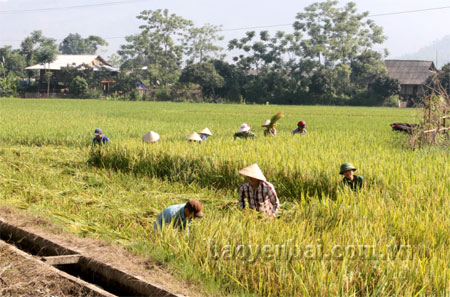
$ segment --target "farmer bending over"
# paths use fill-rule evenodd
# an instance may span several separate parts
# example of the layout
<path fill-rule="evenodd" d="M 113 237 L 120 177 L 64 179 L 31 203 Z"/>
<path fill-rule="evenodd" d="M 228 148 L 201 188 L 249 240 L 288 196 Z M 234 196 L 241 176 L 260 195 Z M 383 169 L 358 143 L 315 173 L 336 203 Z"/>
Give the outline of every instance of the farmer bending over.
<path fill-rule="evenodd" d="M 105 136 L 103 136 L 103 133 L 101 129 L 100 128 L 96 128 L 94 133 L 95 137 L 93 139 L 93 145 L 102 145 L 110 142 L 109 138 Z"/>
<path fill-rule="evenodd" d="M 306 122 L 304 121 L 299 121 L 297 125 L 299 127 L 295 129 L 292 132 L 293 135 L 298 134 L 303 134 L 307 133 L 306 126 Z"/>
<path fill-rule="evenodd" d="M 247 183 L 242 184 L 239 190 L 239 205 L 241 209 L 245 208 L 247 199 L 249 208 L 252 209 L 263 212 L 270 216 L 275 217 L 279 211 L 280 203 L 275 190 L 272 184 L 268 182 L 257 164 L 254 164 L 239 171 L 240 175 L 241 174 L 247 177 Z"/>
<path fill-rule="evenodd" d="M 243 123 L 240 128 L 239 131 L 234 134 L 234 139 L 239 138 L 243 138 L 247 139 L 250 138 L 252 139 L 256 137 L 256 135 L 249 130 L 251 129 L 249 125 L 245 123 Z"/>
<path fill-rule="evenodd" d="M 348 185 L 351 189 L 355 191 L 360 190 L 363 186 L 363 178 L 362 176 L 354 175 L 354 171 L 358 170 L 350 163 L 343 163 L 340 167 L 340 174 L 344 176 L 343 181 L 342 181 L 344 185 Z"/>
<path fill-rule="evenodd" d="M 266 120 L 262 125 L 262 127 L 267 128 L 264 131 L 264 136 L 270 136 L 268 135 L 275 136 L 277 133 L 277 131 L 275 127 L 270 127 L 271 122 L 270 120 Z"/>
<path fill-rule="evenodd" d="M 189 226 L 193 218 L 199 218 L 203 217 L 202 204 L 197 200 L 191 200 L 184 204 L 179 204 L 170 206 L 163 210 L 161 214 L 158 216 L 157 220 L 154 225 L 154 230 L 162 230 L 164 225 L 168 225 L 173 222 L 173 225 L 181 230 L 187 228 L 189 234 Z"/>
<path fill-rule="evenodd" d="M 204 129 L 199 132 L 200 136 L 200 138 L 201 138 L 203 142 L 207 141 L 207 139 L 208 137 L 213 135 L 209 129 L 207 128 Z"/>

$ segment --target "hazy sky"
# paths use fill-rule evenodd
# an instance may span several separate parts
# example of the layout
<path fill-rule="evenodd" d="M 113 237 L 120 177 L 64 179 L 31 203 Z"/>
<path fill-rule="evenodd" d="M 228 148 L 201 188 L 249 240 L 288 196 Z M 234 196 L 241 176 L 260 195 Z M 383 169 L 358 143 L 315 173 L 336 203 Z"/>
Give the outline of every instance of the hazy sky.
<path fill-rule="evenodd" d="M 141 22 L 135 18 L 141 10 L 164 8 L 185 18 L 193 20 L 198 27 L 206 23 L 222 25 L 224 29 L 283 24 L 290 24 L 294 22 L 296 13 L 303 11 L 304 7 L 316 1 L 306 0 L 223 0 L 219 1 L 209 0 L 140 0 L 124 4 L 116 5 L 35 12 L 23 12 L 23 10 L 84 5 L 99 4 L 127 0 L 0 0 L 0 46 L 11 45 L 18 47 L 23 39 L 33 30 L 42 30 L 45 36 L 62 39 L 70 33 L 79 33 L 84 37 L 91 35 L 98 35 L 106 39 L 110 45 L 103 55 L 107 56 L 117 50 L 124 40 L 120 38 L 110 39 L 112 37 L 121 37 L 136 33 Z M 392 58 L 415 51 L 450 33 L 450 8 L 438 10 L 386 16 L 372 17 L 375 22 L 383 27 L 388 39 L 382 47 L 389 50 Z M 411 10 L 450 6 L 450 1 L 438 0 L 421 1 L 417 0 L 356 0 L 358 11 L 369 11 L 371 15 Z M 222 33 L 226 40 L 242 37 L 246 30 L 240 31 L 226 31 Z M 290 26 L 267 29 L 271 31 L 282 30 L 287 32 L 291 30 Z"/>

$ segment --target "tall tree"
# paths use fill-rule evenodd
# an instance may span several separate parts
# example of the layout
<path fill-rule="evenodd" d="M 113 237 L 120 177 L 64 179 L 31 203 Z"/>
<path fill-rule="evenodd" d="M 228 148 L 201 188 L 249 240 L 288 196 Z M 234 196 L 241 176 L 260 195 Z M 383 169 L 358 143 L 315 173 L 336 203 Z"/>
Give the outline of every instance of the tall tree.
<path fill-rule="evenodd" d="M 56 41 L 50 38 L 42 38 L 39 45 L 35 51 L 35 57 L 37 62 L 41 64 L 49 64 L 55 60 L 58 53 Z M 44 78 L 47 83 L 47 96 L 49 96 L 51 80 L 53 73 L 49 71 L 44 67 L 45 71 Z"/>
<path fill-rule="evenodd" d="M 106 46 L 109 44 L 105 40 L 98 36 L 91 35 L 87 38 L 83 38 L 79 33 L 74 34 L 70 33 L 59 45 L 59 50 L 62 54 L 81 55 L 87 55 L 85 54 L 94 55 L 97 51 L 99 46 Z"/>
<path fill-rule="evenodd" d="M 0 63 L 2 63 L 3 70 L 5 75 L 11 73 L 16 76 L 24 78 L 25 74 L 24 68 L 26 67 L 26 62 L 25 58 L 18 49 L 14 49 L 10 46 L 5 46 L 0 49 Z"/>
<path fill-rule="evenodd" d="M 215 89 L 218 88 L 223 87 L 224 83 L 224 79 L 221 75 L 217 73 L 215 68 L 212 63 L 207 62 L 205 63 L 192 64 L 185 67 L 180 77 L 180 82 L 189 83 L 194 83 L 200 85 L 202 89 L 203 97 L 213 97 L 215 94 Z"/>
<path fill-rule="evenodd" d="M 380 44 L 384 42 L 386 38 L 383 34 L 382 28 L 378 26 L 371 20 L 366 20 L 369 12 L 357 13 L 356 4 L 352 2 L 347 3 L 344 7 L 337 7 L 338 1 L 332 0 L 326 0 L 328 1 L 315 3 L 305 8 L 305 12 L 298 13 L 294 25 L 294 31 L 304 33 L 308 38 L 303 39 L 301 44 L 303 51 L 305 57 L 313 60 L 317 63 L 328 67 L 332 67 L 339 63 L 348 63 L 364 51 L 370 49 L 376 44 Z"/>
<path fill-rule="evenodd" d="M 186 54 L 188 58 L 187 63 L 192 64 L 197 62 L 201 63 L 206 62 L 207 59 L 217 58 L 222 48 L 214 43 L 221 41 L 225 37 L 217 35 L 221 28 L 218 26 L 207 24 L 199 28 L 193 27 L 189 29 L 189 33 L 185 41 L 186 45 Z"/>
<path fill-rule="evenodd" d="M 178 78 L 184 50 L 183 41 L 186 37 L 188 33 L 188 29 L 193 25 L 192 21 L 183 18 L 174 14 L 169 14 L 168 9 L 162 10 L 144 10 L 136 17 L 146 23 L 140 26 L 141 32 L 135 35 L 127 36 L 125 40 L 129 43 L 122 46 L 118 52 L 124 62 L 122 68 L 131 68 L 147 66 L 146 78 L 154 83 L 158 82 L 164 86 L 175 82 Z"/>

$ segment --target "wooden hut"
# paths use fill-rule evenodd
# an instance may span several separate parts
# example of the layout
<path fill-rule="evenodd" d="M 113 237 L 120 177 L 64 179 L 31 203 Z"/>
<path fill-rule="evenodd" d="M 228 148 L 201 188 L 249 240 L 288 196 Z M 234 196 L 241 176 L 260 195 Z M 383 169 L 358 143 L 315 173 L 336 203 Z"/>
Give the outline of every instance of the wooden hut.
<path fill-rule="evenodd" d="M 106 79 L 101 81 L 104 92 L 108 92 L 110 85 L 113 81 L 112 76 L 120 71 L 116 68 L 115 68 L 104 60 L 101 56 L 97 55 L 57 55 L 56 60 L 50 63 L 38 64 L 24 68 L 28 70 L 40 70 L 40 75 L 38 89 L 39 92 L 46 92 L 47 88 L 47 83 L 45 80 L 45 72 L 50 70 L 53 74 L 51 80 L 50 87 L 53 92 L 57 92 L 59 84 L 57 83 L 61 81 L 62 71 L 63 69 L 69 67 L 84 70 L 83 65 L 92 69 L 95 71 L 105 71 L 111 73 L 111 79 Z"/>
<path fill-rule="evenodd" d="M 385 60 L 385 65 L 390 77 L 398 79 L 401 86 L 400 97 L 410 105 L 419 98 L 424 95 L 426 81 L 432 74 L 437 72 L 437 69 L 432 61 L 404 60 Z"/>

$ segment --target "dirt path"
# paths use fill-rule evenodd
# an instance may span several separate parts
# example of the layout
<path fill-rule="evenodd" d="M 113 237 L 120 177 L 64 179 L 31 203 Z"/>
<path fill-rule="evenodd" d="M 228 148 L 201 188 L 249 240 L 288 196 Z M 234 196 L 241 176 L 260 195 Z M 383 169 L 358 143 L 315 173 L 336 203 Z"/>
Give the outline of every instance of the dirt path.
<path fill-rule="evenodd" d="M 167 269 L 157 263 L 139 256 L 133 255 L 118 246 L 113 246 L 100 240 L 79 238 L 63 233 L 47 221 L 22 214 L 15 210 L 5 207 L 0 207 L 0 219 L 8 223 L 12 224 L 50 240 L 69 249 L 77 251 L 86 256 L 108 264 L 132 275 L 160 286 L 176 294 L 188 296 L 208 296 L 204 294 L 198 293 L 198 289 L 194 288 L 192 284 L 176 280 Z M 0 249 L 0 296 L 89 296 L 83 288 L 61 277 L 54 273 L 44 265 L 39 265 L 16 254 L 5 246 L 3 244 Z"/>

